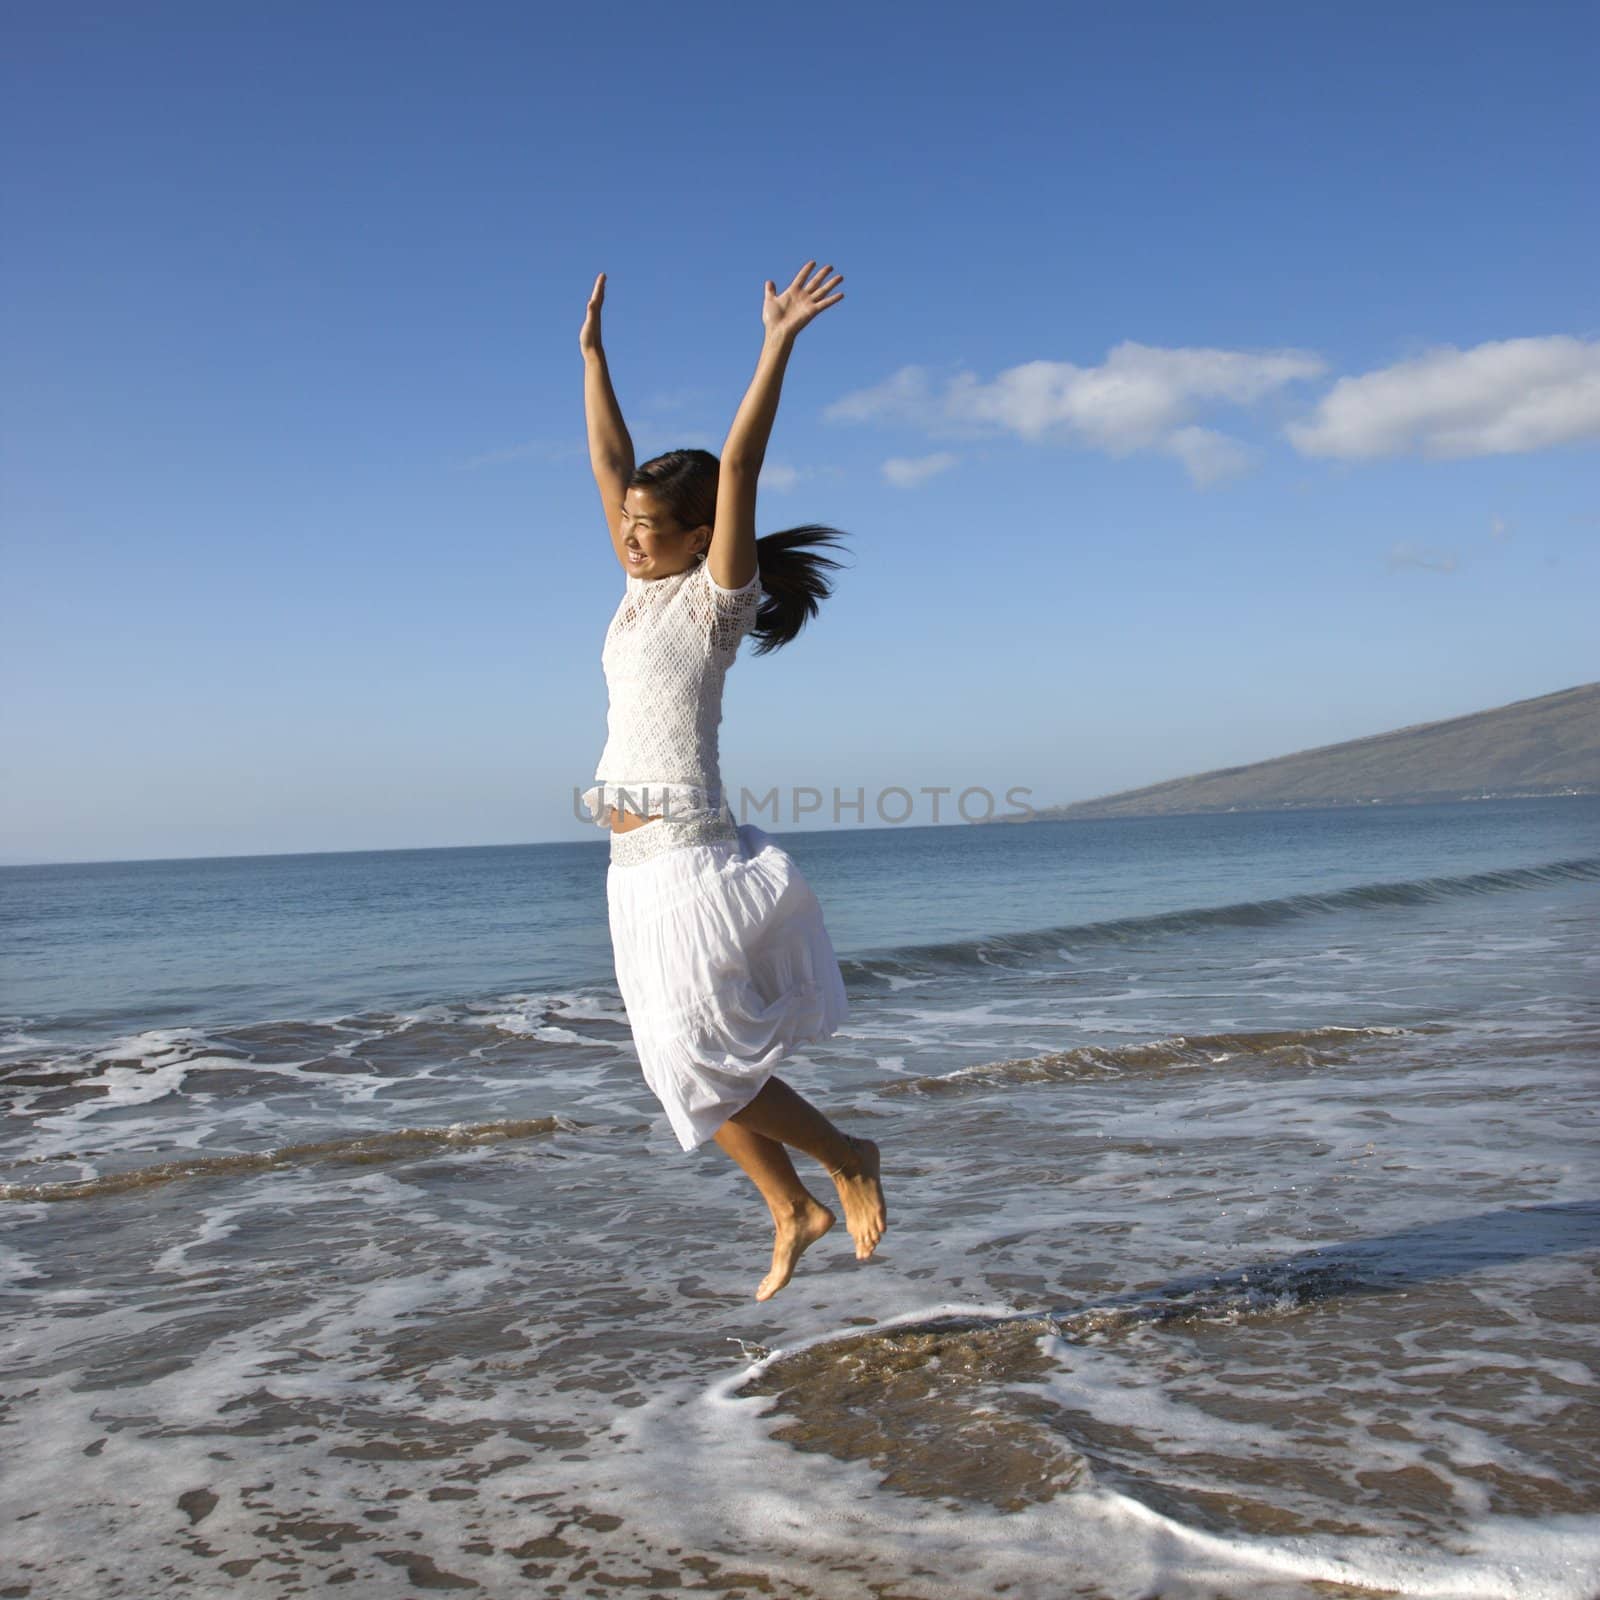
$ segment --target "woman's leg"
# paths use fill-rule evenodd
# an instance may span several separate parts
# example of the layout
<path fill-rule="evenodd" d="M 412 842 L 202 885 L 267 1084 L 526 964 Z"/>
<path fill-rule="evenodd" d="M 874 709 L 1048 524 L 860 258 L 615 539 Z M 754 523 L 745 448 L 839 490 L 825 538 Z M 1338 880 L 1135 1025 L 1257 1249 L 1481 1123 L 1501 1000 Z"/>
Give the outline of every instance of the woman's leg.
<path fill-rule="evenodd" d="M 776 1232 L 771 1268 L 757 1287 L 755 1298 L 765 1301 L 788 1283 L 801 1253 L 834 1225 L 835 1215 L 813 1197 L 801 1182 L 783 1145 L 729 1120 L 715 1133 L 715 1143 L 739 1165 L 758 1187 L 770 1210 Z"/>
<path fill-rule="evenodd" d="M 790 1145 L 817 1159 L 834 1179 L 859 1260 L 871 1256 L 888 1224 L 881 1184 L 879 1151 L 875 1142 L 841 1133 L 823 1114 L 776 1076 L 769 1078 L 758 1095 L 730 1120 L 773 1142 Z"/>

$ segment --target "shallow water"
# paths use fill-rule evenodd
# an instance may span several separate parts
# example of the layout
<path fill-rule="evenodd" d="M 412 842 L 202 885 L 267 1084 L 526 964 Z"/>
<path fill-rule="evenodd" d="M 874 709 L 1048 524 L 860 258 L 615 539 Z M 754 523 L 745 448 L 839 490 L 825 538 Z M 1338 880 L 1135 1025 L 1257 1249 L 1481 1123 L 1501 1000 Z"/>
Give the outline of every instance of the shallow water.
<path fill-rule="evenodd" d="M 1151 823 L 793 836 L 844 958 L 852 1019 L 784 1074 L 884 1152 L 891 1228 L 874 1261 L 856 1263 L 841 1225 L 772 1302 L 750 1299 L 771 1243 L 762 1207 L 714 1148 L 683 1156 L 639 1080 L 613 984 L 583 963 L 589 918 L 603 925 L 602 859 L 587 842 L 487 870 L 478 851 L 72 870 L 1 873 L 15 995 L 5 1070 L 3 1322 L 7 1595 L 412 1591 L 859 1596 L 1296 1596 L 1378 1593 L 1584 1597 L 1600 1592 L 1600 1425 L 1592 1344 L 1600 1303 L 1600 1183 L 1594 1135 L 1600 1041 L 1600 805 L 1572 802 Z M 501 970 L 521 891 L 526 970 Z M 913 915 L 945 883 L 940 920 Z"/>

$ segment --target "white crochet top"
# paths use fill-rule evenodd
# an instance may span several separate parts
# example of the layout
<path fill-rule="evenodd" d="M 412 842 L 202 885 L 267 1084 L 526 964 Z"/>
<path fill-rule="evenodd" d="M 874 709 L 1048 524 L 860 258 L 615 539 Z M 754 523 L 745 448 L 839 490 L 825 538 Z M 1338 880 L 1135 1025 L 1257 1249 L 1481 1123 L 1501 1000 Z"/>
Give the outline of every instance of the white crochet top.
<path fill-rule="evenodd" d="M 605 636 L 602 663 L 609 692 L 608 737 L 595 774 L 597 783 L 581 797 L 595 822 L 605 826 L 610 805 L 638 813 L 685 817 L 724 810 L 718 750 L 724 681 L 742 640 L 754 624 L 763 595 L 758 574 L 740 589 L 724 589 L 711 578 L 703 559 L 686 571 L 654 580 L 625 574 L 626 590 Z"/>

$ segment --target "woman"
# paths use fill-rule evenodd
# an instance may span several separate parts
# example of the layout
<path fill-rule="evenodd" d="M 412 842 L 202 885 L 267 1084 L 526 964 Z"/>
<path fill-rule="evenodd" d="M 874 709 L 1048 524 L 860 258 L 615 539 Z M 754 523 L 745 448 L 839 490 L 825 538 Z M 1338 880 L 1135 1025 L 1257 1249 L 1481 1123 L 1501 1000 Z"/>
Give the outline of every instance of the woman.
<path fill-rule="evenodd" d="M 752 1179 L 770 1209 L 775 1231 L 771 1266 L 754 1293 L 766 1301 L 789 1281 L 801 1253 L 832 1228 L 837 1218 L 800 1180 L 786 1146 L 816 1159 L 833 1180 L 859 1260 L 871 1256 L 887 1225 L 875 1143 L 843 1133 L 772 1071 L 796 1047 L 831 1035 L 847 1015 L 844 988 L 816 898 L 792 859 L 761 828 L 736 824 L 722 792 L 717 746 L 724 675 L 747 632 L 763 654 L 792 640 L 829 590 L 821 568 L 839 565 L 811 548 L 837 539 L 837 531 L 811 525 L 756 539 L 755 494 L 787 362 L 799 331 L 844 295 L 813 260 L 781 294 L 766 281 L 761 358 L 718 460 L 703 450 L 675 451 L 638 467 L 611 384 L 600 332 L 606 274 L 597 276 L 580 336 L 591 463 L 626 586 L 602 653 L 610 697 L 607 743 L 586 801 L 596 821 L 611 829 L 608 906 L 618 982 L 645 1076 L 686 1151 L 712 1138 Z"/>

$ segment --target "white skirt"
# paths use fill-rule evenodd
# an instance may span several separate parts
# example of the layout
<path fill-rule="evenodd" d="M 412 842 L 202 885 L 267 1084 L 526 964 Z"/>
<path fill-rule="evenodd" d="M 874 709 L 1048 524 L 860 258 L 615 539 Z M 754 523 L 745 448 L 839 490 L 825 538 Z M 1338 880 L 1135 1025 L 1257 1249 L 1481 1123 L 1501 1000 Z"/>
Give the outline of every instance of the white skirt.
<path fill-rule="evenodd" d="M 660 1101 L 684 1151 L 709 1141 L 726 1120 L 754 1099 L 781 1060 L 801 1045 L 831 1036 L 848 1016 L 844 985 L 818 900 L 794 861 L 762 828 L 741 823 L 734 837 L 664 849 L 642 860 L 609 864 L 607 894 L 617 980 L 646 1082 Z M 654 822 L 619 837 L 629 840 L 663 823 Z"/>

